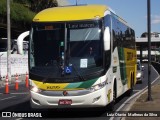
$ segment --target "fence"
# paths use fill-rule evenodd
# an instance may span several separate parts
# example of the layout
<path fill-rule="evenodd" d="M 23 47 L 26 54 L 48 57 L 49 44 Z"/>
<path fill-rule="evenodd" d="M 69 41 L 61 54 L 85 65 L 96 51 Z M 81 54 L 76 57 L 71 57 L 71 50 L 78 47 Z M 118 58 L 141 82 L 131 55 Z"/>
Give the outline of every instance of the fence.
<path fill-rule="evenodd" d="M 23 74 L 27 74 L 25 73 L 28 72 L 28 55 L 27 55 L 11 54 L 11 60 L 10 58 L 11 64 L 11 74 L 12 76 L 16 75 L 16 73 L 19 75 Z M 7 73 L 7 55 L 5 54 L 1 56 L 0 59 L 0 72 L 1 80 L 3 77 L 4 79 Z"/>

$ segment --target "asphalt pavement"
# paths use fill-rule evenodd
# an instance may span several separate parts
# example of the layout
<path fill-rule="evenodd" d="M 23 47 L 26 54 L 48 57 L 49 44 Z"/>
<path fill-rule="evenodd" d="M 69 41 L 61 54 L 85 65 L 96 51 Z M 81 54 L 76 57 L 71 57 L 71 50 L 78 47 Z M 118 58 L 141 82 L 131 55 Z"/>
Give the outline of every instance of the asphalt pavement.
<path fill-rule="evenodd" d="M 150 96 L 149 96 L 148 91 L 148 89 L 145 90 L 137 99 L 130 108 L 128 112 L 129 114 L 130 112 L 132 116 L 131 117 L 129 116 L 123 118 L 123 120 L 160 120 L 160 75 L 157 81 L 159 83 L 152 85 L 151 90 L 151 96 Z M 151 98 L 151 100 L 148 100 L 149 97 Z"/>

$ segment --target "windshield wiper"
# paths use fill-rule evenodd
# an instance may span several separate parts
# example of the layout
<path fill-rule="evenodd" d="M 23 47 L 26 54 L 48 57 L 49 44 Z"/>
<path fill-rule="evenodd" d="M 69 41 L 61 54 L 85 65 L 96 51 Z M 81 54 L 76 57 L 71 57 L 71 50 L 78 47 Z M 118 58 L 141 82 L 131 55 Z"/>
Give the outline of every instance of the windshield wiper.
<path fill-rule="evenodd" d="M 73 68 L 76 73 L 76 74 L 81 80 L 85 81 L 84 77 L 80 74 L 74 66 L 73 64 L 72 66 Z"/>
<path fill-rule="evenodd" d="M 56 61 L 56 65 L 54 63 L 54 61 L 50 61 L 51 65 L 55 66 L 54 65 L 56 66 L 57 66 L 58 70 L 61 70 L 61 61 L 57 60 Z M 51 78 L 49 77 L 53 75 L 50 73 L 48 73 L 47 77 L 46 77 L 42 80 L 43 84 L 47 82 L 46 81 L 49 79 L 47 78 Z M 48 62 L 44 65 L 48 66 L 49 62 Z"/>

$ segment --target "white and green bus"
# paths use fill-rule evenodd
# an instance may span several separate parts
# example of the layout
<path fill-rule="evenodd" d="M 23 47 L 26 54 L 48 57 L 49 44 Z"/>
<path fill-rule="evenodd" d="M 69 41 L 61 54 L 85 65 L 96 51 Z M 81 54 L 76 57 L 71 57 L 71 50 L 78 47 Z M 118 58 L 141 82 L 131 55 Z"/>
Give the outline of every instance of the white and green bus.
<path fill-rule="evenodd" d="M 109 104 L 113 105 L 116 99 L 127 91 L 132 91 L 136 81 L 136 56 L 135 35 L 134 30 L 129 27 L 126 22 L 115 14 L 109 7 L 102 5 L 84 5 L 80 6 L 72 6 L 49 8 L 38 13 L 33 20 L 30 33 L 29 50 L 29 78 L 31 98 L 31 106 L 34 108 L 58 108 L 91 107 L 103 107 Z"/>

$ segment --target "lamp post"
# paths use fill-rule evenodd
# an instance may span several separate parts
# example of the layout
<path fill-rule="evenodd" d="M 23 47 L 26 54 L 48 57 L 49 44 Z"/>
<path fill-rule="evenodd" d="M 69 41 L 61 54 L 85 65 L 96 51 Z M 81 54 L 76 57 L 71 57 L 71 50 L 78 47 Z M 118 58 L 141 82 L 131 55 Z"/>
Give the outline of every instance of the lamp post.
<path fill-rule="evenodd" d="M 8 80 L 11 81 L 11 67 L 10 58 L 11 52 L 10 54 L 11 46 L 11 32 L 10 19 L 10 0 L 7 0 L 7 70 Z"/>
<path fill-rule="evenodd" d="M 147 17 L 148 31 L 148 96 L 147 100 L 150 101 L 152 100 L 151 93 L 151 21 L 150 6 L 150 0 L 147 0 Z"/>

